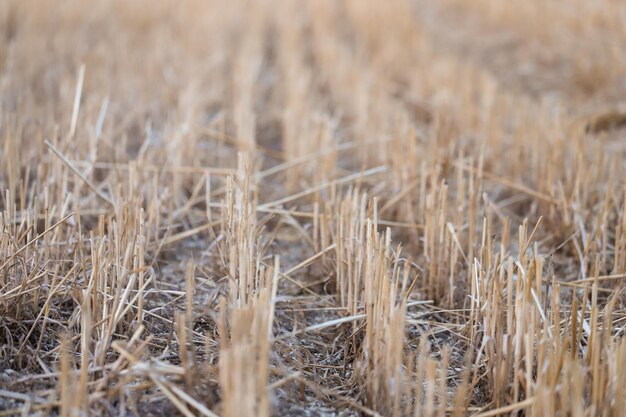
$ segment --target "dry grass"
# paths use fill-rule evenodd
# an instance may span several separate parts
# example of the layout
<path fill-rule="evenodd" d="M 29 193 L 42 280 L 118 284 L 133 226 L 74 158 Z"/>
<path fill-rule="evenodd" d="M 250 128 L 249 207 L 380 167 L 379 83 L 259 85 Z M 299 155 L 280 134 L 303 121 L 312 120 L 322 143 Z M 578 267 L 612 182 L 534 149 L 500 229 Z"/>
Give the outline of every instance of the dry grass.
<path fill-rule="evenodd" d="M 147 1 L 7 0 L 0 7 L 0 415 L 264 416 L 277 415 L 466 416 L 624 416 L 626 412 L 626 209 L 625 176 L 626 7 L 622 2 L 457 0 L 373 0 Z"/>

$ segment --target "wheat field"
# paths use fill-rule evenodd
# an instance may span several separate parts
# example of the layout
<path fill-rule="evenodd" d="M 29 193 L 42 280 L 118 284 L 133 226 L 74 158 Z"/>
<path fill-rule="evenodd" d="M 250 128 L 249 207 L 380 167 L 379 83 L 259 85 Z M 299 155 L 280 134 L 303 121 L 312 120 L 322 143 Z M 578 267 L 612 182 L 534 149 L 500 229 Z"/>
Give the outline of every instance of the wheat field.
<path fill-rule="evenodd" d="M 152 0 L 1 0 L 0 9 L 0 416 L 411 416 L 624 417 L 626 410 L 626 3 L 618 0 Z"/>

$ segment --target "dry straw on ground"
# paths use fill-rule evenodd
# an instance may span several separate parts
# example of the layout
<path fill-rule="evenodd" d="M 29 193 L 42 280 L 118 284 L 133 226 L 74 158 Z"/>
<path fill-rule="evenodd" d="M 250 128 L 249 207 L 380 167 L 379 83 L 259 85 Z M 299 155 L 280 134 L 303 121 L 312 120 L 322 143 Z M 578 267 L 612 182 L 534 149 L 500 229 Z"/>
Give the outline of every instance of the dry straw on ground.
<path fill-rule="evenodd" d="M 625 181 L 626 5 L 621 1 L 373 0 L 148 1 L 8 0 L 0 6 L 0 415 L 67 416 L 243 416 L 350 415 L 436 417 L 453 416 L 626 416 L 626 204 Z"/>

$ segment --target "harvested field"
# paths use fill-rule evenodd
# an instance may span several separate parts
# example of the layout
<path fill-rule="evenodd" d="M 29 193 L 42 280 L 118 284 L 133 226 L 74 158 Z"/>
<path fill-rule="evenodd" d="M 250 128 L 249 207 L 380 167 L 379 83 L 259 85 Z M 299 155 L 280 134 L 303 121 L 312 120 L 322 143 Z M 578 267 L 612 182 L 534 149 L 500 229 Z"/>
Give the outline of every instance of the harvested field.
<path fill-rule="evenodd" d="M 411 416 L 415 417 L 500 416 L 624 417 L 626 411 L 626 3 L 616 0 L 229 0 L 100 0 L 3 0 L 0 11 L 0 416 Z"/>

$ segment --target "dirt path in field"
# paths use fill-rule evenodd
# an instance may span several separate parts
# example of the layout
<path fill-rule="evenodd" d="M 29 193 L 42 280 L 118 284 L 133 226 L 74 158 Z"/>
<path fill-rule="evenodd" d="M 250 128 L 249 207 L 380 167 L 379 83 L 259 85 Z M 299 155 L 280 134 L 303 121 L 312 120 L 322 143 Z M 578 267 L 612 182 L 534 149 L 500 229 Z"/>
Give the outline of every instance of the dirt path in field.
<path fill-rule="evenodd" d="M 620 50 L 625 39 L 610 34 L 605 37 L 599 36 L 600 28 L 588 36 L 579 38 L 565 29 L 563 36 L 548 38 L 552 45 L 546 44 L 546 38 L 520 29 L 523 25 L 531 25 L 536 23 L 522 21 L 520 27 L 513 27 L 510 21 L 498 21 L 488 17 L 475 8 L 459 7 L 459 2 L 415 0 L 414 4 L 422 29 L 437 50 L 444 54 L 451 54 L 492 74 L 504 90 L 551 102 L 562 107 L 573 114 L 589 116 L 614 111 L 622 113 L 626 110 L 626 74 L 621 66 L 611 62 L 606 50 Z M 607 46 L 608 41 L 616 44 Z"/>
<path fill-rule="evenodd" d="M 514 31 L 500 28 L 488 28 L 478 15 L 470 14 L 462 14 L 459 10 L 431 1 L 416 0 L 419 20 L 425 33 L 429 36 L 436 49 L 443 53 L 450 53 L 490 72 L 501 84 L 504 88 L 533 96 L 562 97 L 566 86 L 563 74 L 563 64 L 550 59 L 541 60 L 536 45 L 528 44 Z M 528 60 L 529 56 L 533 56 L 532 62 Z"/>

